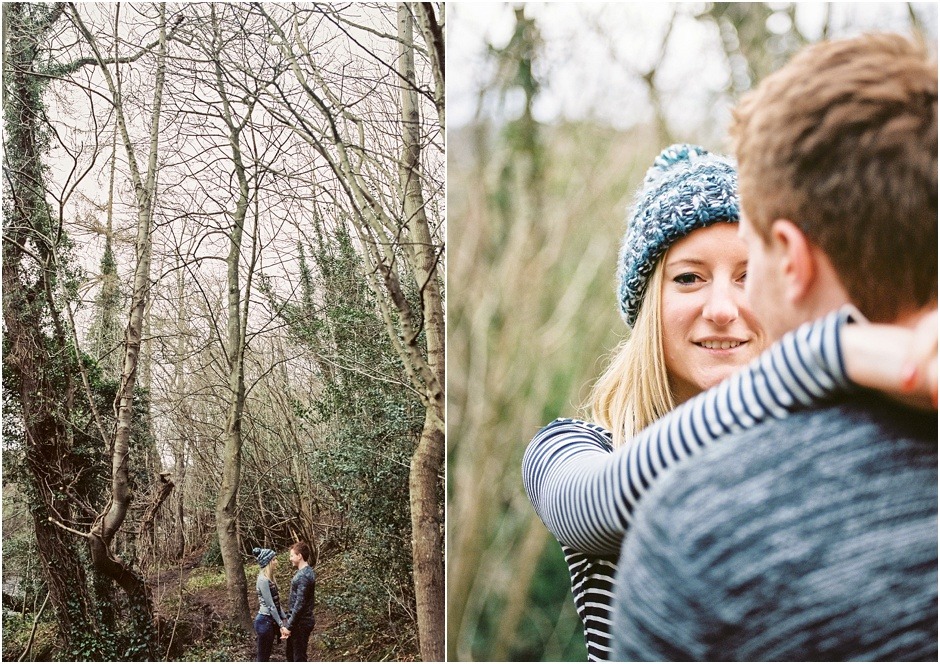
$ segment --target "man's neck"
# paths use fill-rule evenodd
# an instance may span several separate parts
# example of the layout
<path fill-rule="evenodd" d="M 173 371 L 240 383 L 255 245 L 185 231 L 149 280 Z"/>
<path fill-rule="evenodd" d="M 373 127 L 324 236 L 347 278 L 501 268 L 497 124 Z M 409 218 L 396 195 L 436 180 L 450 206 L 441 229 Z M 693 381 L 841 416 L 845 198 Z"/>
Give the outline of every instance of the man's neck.
<path fill-rule="evenodd" d="M 827 255 L 817 247 L 813 247 L 816 269 L 815 278 L 803 301 L 798 305 L 804 312 L 804 322 L 814 320 L 846 304 L 853 304 L 852 299 Z M 936 309 L 936 301 L 919 308 L 911 306 L 903 310 L 892 320 L 871 320 L 879 323 L 904 327 L 912 329 L 920 322 L 926 313 Z"/>
<path fill-rule="evenodd" d="M 819 318 L 851 302 L 851 298 L 848 292 L 828 256 L 819 247 L 813 247 L 812 252 L 814 257 L 815 275 L 802 301 L 796 306 L 803 310 L 804 316 L 802 322 L 808 322 Z"/>
<path fill-rule="evenodd" d="M 302 560 L 298 563 L 297 567 L 298 571 L 300 571 L 305 568 L 309 566 L 307 562 L 303 560 Z"/>
<path fill-rule="evenodd" d="M 915 328 L 923 319 L 926 313 L 937 308 L 937 304 L 933 303 L 922 308 L 903 312 L 890 323 L 891 324 L 911 329 Z"/>

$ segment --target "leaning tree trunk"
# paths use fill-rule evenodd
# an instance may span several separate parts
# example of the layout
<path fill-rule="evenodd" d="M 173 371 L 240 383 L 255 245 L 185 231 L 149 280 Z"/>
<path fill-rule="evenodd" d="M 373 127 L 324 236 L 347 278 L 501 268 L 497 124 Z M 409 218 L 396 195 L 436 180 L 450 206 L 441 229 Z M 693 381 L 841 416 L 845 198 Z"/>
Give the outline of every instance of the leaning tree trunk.
<path fill-rule="evenodd" d="M 413 544 L 413 560 L 420 649 L 423 661 L 444 661 L 445 597 L 441 502 L 439 487 L 444 462 L 443 395 L 444 373 L 444 321 L 438 267 L 439 253 L 430 231 L 421 188 L 419 117 L 415 78 L 412 16 L 407 5 L 400 3 L 398 9 L 398 27 L 400 44 L 399 73 L 408 84 L 401 87 L 402 133 L 403 144 L 400 165 L 400 181 L 409 240 L 405 250 L 411 254 L 411 262 L 421 295 L 423 320 L 427 346 L 428 366 L 434 376 L 427 386 L 428 405 L 421 438 L 412 458 L 409 481 Z"/>
<path fill-rule="evenodd" d="M 92 558 L 95 568 L 116 582 L 125 593 L 131 608 L 131 618 L 141 639 L 140 650 L 134 654 L 148 659 L 151 654 L 153 627 L 153 606 L 151 590 L 146 581 L 112 553 L 111 544 L 124 523 L 131 499 L 129 480 L 129 444 L 134 418 L 134 392 L 139 364 L 146 304 L 149 294 L 152 241 L 151 232 L 155 196 L 160 123 L 166 56 L 166 34 L 165 5 L 160 5 L 160 20 L 154 95 L 151 116 L 150 138 L 146 180 L 141 175 L 126 122 L 120 88 L 115 83 L 93 36 L 73 6 L 73 20 L 93 51 L 100 70 L 104 76 L 113 99 L 117 123 L 127 154 L 137 206 L 136 268 L 134 273 L 130 315 L 126 330 L 122 374 L 115 402 L 116 422 L 112 443 L 111 495 L 107 506 L 98 516 L 89 535 Z"/>
<path fill-rule="evenodd" d="M 423 2 L 413 4 L 420 29 L 427 46 L 428 55 L 435 84 L 433 91 L 434 102 L 437 110 L 440 128 L 443 134 L 446 126 L 445 113 L 445 40 L 443 25 L 438 22 L 433 3 Z"/>

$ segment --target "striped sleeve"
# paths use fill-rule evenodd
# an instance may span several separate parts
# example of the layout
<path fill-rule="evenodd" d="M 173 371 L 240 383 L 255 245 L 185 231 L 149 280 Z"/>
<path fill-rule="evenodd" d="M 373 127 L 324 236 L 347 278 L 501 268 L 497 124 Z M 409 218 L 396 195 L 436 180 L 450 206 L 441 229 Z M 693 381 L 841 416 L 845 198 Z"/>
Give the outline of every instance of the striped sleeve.
<path fill-rule="evenodd" d="M 740 371 L 713 388 L 693 398 L 638 434 L 631 442 L 612 453 L 608 434 L 600 427 L 572 420 L 556 420 L 537 433 L 526 449 L 521 466 L 526 493 L 539 516 L 558 541 L 577 550 L 594 555 L 618 554 L 623 537 L 630 525 L 634 507 L 655 481 L 667 470 L 726 435 L 742 431 L 768 419 L 778 419 L 852 389 L 845 371 L 839 340 L 841 327 L 859 314 L 852 307 L 845 307 L 791 332 Z"/>

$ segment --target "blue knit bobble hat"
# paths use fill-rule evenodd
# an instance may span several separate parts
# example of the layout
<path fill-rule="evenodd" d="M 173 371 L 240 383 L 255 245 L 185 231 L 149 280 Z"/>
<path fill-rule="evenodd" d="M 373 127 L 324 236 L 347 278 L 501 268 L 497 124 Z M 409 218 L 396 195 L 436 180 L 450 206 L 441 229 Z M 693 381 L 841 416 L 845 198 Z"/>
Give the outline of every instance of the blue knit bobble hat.
<path fill-rule="evenodd" d="M 256 557 L 260 568 L 265 568 L 276 555 L 275 551 L 269 549 L 254 547 L 252 552 Z"/>
<path fill-rule="evenodd" d="M 709 153 L 702 147 L 685 144 L 675 144 L 662 151 L 646 174 L 642 188 L 637 193 L 629 218 L 618 265 L 618 291 L 621 313 L 628 326 L 633 328 L 651 275 L 658 261 L 674 243 L 697 229 L 719 222 L 739 222 L 736 166 L 730 159 Z"/>

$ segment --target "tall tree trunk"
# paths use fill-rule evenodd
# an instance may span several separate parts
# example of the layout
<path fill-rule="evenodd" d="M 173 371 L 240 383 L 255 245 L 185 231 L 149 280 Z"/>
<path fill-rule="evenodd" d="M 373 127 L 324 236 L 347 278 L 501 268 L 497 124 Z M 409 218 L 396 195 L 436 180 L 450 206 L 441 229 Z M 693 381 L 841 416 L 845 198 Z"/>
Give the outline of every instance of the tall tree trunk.
<path fill-rule="evenodd" d="M 222 478 L 216 509 L 216 525 L 225 572 L 231 618 L 246 630 L 251 630 L 251 619 L 247 602 L 247 582 L 244 571 L 238 537 L 237 511 L 242 459 L 242 419 L 245 401 L 244 362 L 244 351 L 241 341 L 240 291 L 238 274 L 241 228 L 236 220 L 236 229 L 230 237 L 230 250 L 228 258 L 228 317 L 227 328 L 229 363 L 229 376 L 228 389 L 230 401 L 225 425 Z M 243 210 L 240 221 L 244 222 Z M 240 200 L 239 209 L 243 206 Z"/>
<path fill-rule="evenodd" d="M 178 406 L 173 410 L 179 414 L 176 423 L 176 440 L 172 446 L 174 462 L 174 480 L 178 488 L 175 507 L 176 521 L 175 540 L 172 545 L 172 555 L 177 561 L 182 560 L 185 554 L 185 501 L 184 488 L 186 476 L 186 460 L 188 433 L 188 425 L 179 415 L 189 415 L 189 410 L 183 399 L 185 385 L 184 370 L 184 359 L 186 351 L 186 340 L 184 314 L 184 282 L 181 267 L 178 263 L 176 323 L 177 345 L 174 360 L 172 396 Z"/>
<path fill-rule="evenodd" d="M 229 238 L 229 252 L 227 258 L 228 309 L 227 326 L 227 353 L 229 368 L 229 403 L 224 435 L 224 441 L 222 481 L 216 508 L 217 531 L 225 570 L 231 617 L 249 633 L 253 627 L 247 600 L 247 585 L 238 538 L 237 510 L 242 458 L 242 423 L 246 394 L 244 372 L 245 328 L 249 295 L 247 287 L 243 302 L 239 274 L 243 234 L 249 199 L 249 188 L 245 166 L 242 158 L 240 138 L 244 124 L 237 121 L 227 95 L 218 50 L 213 53 L 215 69 L 215 83 L 223 104 L 222 116 L 228 128 L 232 160 L 239 187 Z M 211 10 L 214 49 L 221 49 L 221 38 L 215 6 Z"/>
<path fill-rule="evenodd" d="M 411 262 L 420 292 L 429 366 L 436 380 L 428 385 L 430 403 L 419 443 L 412 457 L 409 481 L 413 538 L 413 560 L 420 649 L 424 661 L 444 661 L 444 626 L 445 600 L 441 502 L 439 488 L 444 458 L 443 402 L 444 366 L 444 322 L 438 267 L 439 254 L 430 232 L 421 187 L 419 128 L 420 122 L 415 82 L 412 16 L 407 5 L 400 2 L 398 10 L 398 27 L 400 43 L 399 74 L 410 84 L 401 87 L 402 135 L 403 142 L 399 176 L 409 240 L 405 250 L 411 254 Z"/>

